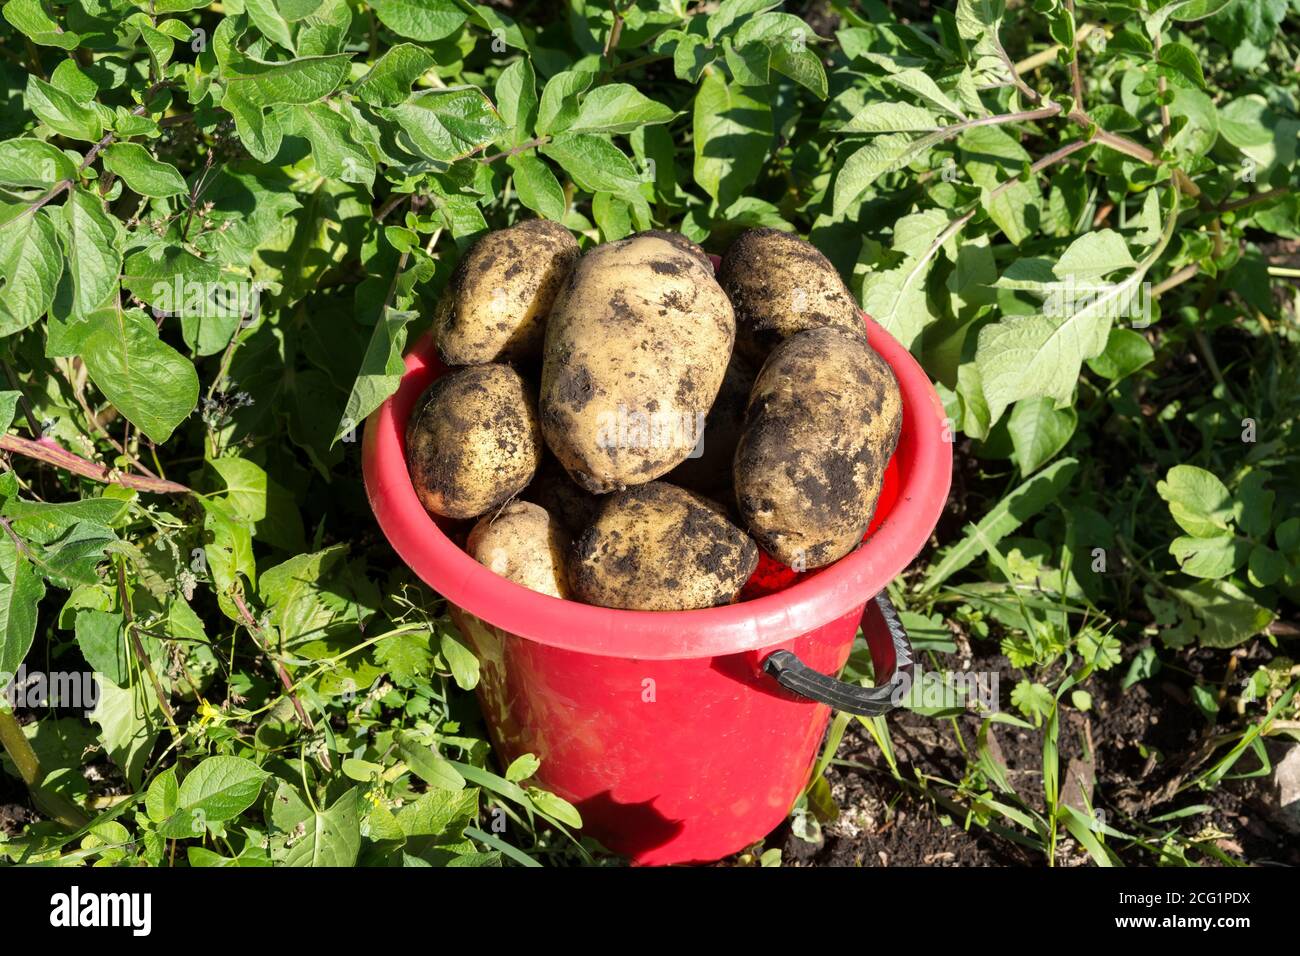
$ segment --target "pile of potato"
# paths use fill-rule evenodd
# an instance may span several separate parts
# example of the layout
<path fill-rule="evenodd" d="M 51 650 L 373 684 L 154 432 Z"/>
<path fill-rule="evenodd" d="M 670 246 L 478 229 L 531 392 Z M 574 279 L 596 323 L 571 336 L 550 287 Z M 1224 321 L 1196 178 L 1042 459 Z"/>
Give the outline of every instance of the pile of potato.
<path fill-rule="evenodd" d="M 441 358 L 453 369 L 428 388 L 407 425 L 407 460 L 414 488 L 430 513 L 452 519 L 478 518 L 465 543 L 472 557 L 505 578 L 542 593 L 607 607 L 661 610 L 701 608 L 734 602 L 759 562 L 759 550 L 798 571 L 822 567 L 853 551 L 866 533 L 901 426 L 901 396 L 889 366 L 869 347 L 857 304 L 828 260 L 806 241 L 772 229 L 748 229 L 728 249 L 716 274 L 704 249 L 679 234 L 651 231 L 595 247 L 582 256 L 572 234 L 556 223 L 536 219 L 485 236 L 461 258 L 435 317 L 433 333 Z"/>

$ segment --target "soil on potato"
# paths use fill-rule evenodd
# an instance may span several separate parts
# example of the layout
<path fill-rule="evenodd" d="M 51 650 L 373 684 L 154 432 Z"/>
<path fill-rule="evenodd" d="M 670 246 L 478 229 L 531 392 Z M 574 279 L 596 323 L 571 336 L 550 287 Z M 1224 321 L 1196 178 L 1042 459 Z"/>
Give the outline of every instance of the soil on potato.
<path fill-rule="evenodd" d="M 1192 788 L 1176 794 L 1177 785 L 1193 774 L 1191 765 L 1203 747 L 1205 720 L 1185 691 L 1194 674 L 1225 665 L 1221 652 L 1188 651 L 1179 656 L 1187 674 L 1173 680 L 1162 675 L 1124 690 L 1122 666 L 1088 683 L 1094 700 L 1089 714 L 1064 710 L 1059 739 L 1062 795 L 1078 808 L 1083 806 L 1080 790 L 1087 789 L 1094 807 L 1106 812 L 1109 825 L 1125 833 L 1139 832 L 1134 820 L 1146 820 L 1196 803 L 1214 808 L 1182 825 L 1184 835 L 1205 834 L 1224 854 L 1254 864 L 1300 865 L 1300 843 L 1269 823 L 1264 778 L 1229 781 L 1208 792 Z M 819 846 L 797 838 L 786 824 L 767 839 L 765 848 L 780 847 L 785 866 L 1042 866 L 1044 855 L 972 823 L 967 831 L 960 816 L 952 816 L 895 782 L 873 739 L 854 720 L 840 745 L 836 759 L 865 766 L 834 765 L 826 772 L 840 817 L 823 827 Z M 951 724 L 905 711 L 887 717 L 902 774 L 910 781 L 916 770 L 951 781 L 961 780 L 967 759 L 955 742 Z M 1006 769 L 1007 779 L 1024 801 L 1042 810 L 1042 733 L 996 724 L 991 752 Z M 1005 658 L 993 656 L 973 659 L 971 669 L 998 669 L 1004 709 L 1013 683 Z M 1056 866 L 1091 865 L 1091 861 L 1071 838 L 1058 847 Z M 967 749 L 973 754 L 979 720 L 965 716 L 957 720 Z M 1155 865 L 1154 855 L 1134 850 L 1120 851 L 1129 865 Z M 1256 648 L 1239 664 L 1239 673 L 1266 661 L 1270 652 Z M 1233 772 L 1255 769 L 1254 757 L 1243 757 Z M 1190 854 L 1196 862 L 1214 866 L 1214 861 L 1201 854 Z M 1179 820 L 1156 826 L 1172 830 Z M 1110 838 L 1113 848 L 1126 842 Z"/>

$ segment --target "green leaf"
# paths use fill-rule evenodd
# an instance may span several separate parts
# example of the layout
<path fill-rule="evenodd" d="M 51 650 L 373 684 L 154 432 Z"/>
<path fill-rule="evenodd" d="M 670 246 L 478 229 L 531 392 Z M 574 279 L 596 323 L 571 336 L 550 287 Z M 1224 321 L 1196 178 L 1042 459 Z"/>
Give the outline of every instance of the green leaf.
<path fill-rule="evenodd" d="M 84 340 L 84 360 L 91 379 L 108 400 L 129 420 L 154 442 L 163 443 L 196 407 L 199 387 L 198 376 L 191 362 L 159 338 L 157 326 L 141 311 L 116 309 L 97 314 L 92 320 L 93 326 Z"/>
<path fill-rule="evenodd" d="M 850 155 L 839 171 L 834 183 L 833 215 L 839 216 L 848 211 L 865 191 L 871 187 L 881 175 L 900 169 L 929 149 L 931 144 L 924 139 L 900 133 L 879 136 Z"/>
<path fill-rule="evenodd" d="M 566 203 L 563 189 L 548 164 L 534 155 L 515 155 L 506 160 L 514 172 L 514 186 L 522 204 L 543 218 L 559 221 L 564 218 Z"/>
<path fill-rule="evenodd" d="M 535 75 L 530 61 L 526 58 L 517 60 L 504 70 L 498 78 L 494 91 L 495 99 L 503 121 L 511 128 L 511 145 L 518 145 L 529 138 L 536 119 L 539 105 Z"/>
<path fill-rule="evenodd" d="M 263 163 L 271 163 L 281 147 L 283 134 L 279 121 L 274 113 L 267 114 L 249 98 L 245 87 L 235 84 L 230 84 L 221 102 L 222 107 L 231 113 L 239 139 L 253 158 Z"/>
<path fill-rule="evenodd" d="M 1088 367 L 1097 374 L 1112 381 L 1118 381 L 1154 361 L 1154 351 L 1150 343 L 1139 333 L 1131 329 L 1111 328 L 1105 349 L 1098 355 L 1087 360 Z"/>
<path fill-rule="evenodd" d="M 389 673 L 395 682 L 404 686 L 412 686 L 427 676 L 432 664 L 432 653 L 427 632 L 401 632 L 376 644 L 375 662 Z"/>
<path fill-rule="evenodd" d="M 63 268 L 64 258 L 59 247 L 55 225 L 46 209 L 35 212 L 19 212 L 0 226 L 0 336 L 13 334 L 33 324 L 50 309 Z M 13 206 L 0 215 L 14 214 Z"/>
<path fill-rule="evenodd" d="M 1161 9 L 1161 13 L 1169 10 L 1169 15 L 1175 20 L 1186 22 L 1194 21 L 1210 17 L 1225 9 L 1237 0 L 1175 0 Z"/>
<path fill-rule="evenodd" d="M 313 811 L 305 826 L 303 834 L 282 850 L 274 851 L 279 865 L 294 867 L 351 867 L 355 865 L 361 849 L 361 818 L 362 790 L 354 788 L 341 795 L 325 812 Z"/>
<path fill-rule="evenodd" d="M 862 287 L 863 310 L 898 339 L 907 348 L 911 349 L 923 331 L 937 318 L 930 306 L 925 286 L 938 248 L 933 245 L 947 224 L 947 217 L 940 211 L 931 209 L 903 217 L 896 224 L 893 249 L 906 255 L 901 264 L 891 269 L 873 271 L 864 277 Z"/>
<path fill-rule="evenodd" d="M 122 615 L 114 611 L 100 611 L 88 606 L 86 610 L 79 611 L 73 627 L 78 646 L 91 669 L 98 672 L 122 687 L 131 683 L 130 659 L 122 633 Z"/>
<path fill-rule="evenodd" d="M 161 824 L 171 817 L 176 811 L 178 795 L 177 770 L 176 766 L 171 766 L 154 778 L 146 793 L 145 802 L 146 814 L 151 821 L 157 824 Z"/>
<path fill-rule="evenodd" d="M 0 142 L 0 185 L 21 188 L 35 188 L 48 189 L 61 181 L 76 179 L 77 165 L 67 154 L 46 142 L 29 138 L 19 138 Z"/>
<path fill-rule="evenodd" d="M 33 559 L 37 569 L 51 584 L 68 590 L 79 584 L 92 585 L 99 580 L 95 569 L 104 559 L 106 549 L 117 540 L 112 531 L 92 522 L 78 522 L 61 537 L 42 550 Z"/>
<path fill-rule="evenodd" d="M 506 770 L 505 778 L 512 783 L 518 783 L 533 777 L 540 768 L 541 762 L 535 755 L 529 753 L 516 758 Z"/>
<path fill-rule="evenodd" d="M 0 391 L 0 435 L 4 434 L 11 427 L 17 411 L 18 403 L 21 399 L 22 393 L 16 390 Z"/>
<path fill-rule="evenodd" d="M 580 829 L 582 825 L 582 819 L 578 810 L 566 800 L 550 792 L 529 786 L 526 791 L 533 803 L 539 811 L 575 829 Z"/>
<path fill-rule="evenodd" d="M 82 188 L 74 188 L 63 207 L 68 266 L 73 282 L 75 311 L 82 316 L 90 315 L 114 298 L 117 292 L 121 260 L 119 249 L 121 226 L 117 219 L 106 212 L 103 204 L 95 194 Z"/>
<path fill-rule="evenodd" d="M 617 194 L 634 193 L 638 191 L 643 179 L 627 155 L 605 137 L 594 134 L 576 134 L 564 133 L 542 147 L 541 151 L 564 169 L 578 186 L 589 192 L 605 191 Z"/>
<path fill-rule="evenodd" d="M 465 780 L 452 764 L 434 750 L 409 733 L 400 731 L 397 736 L 398 747 L 403 759 L 417 776 L 432 787 L 448 790 L 462 790 L 465 786 Z"/>
<path fill-rule="evenodd" d="M 1251 583 L 1258 587 L 1269 587 L 1281 580 L 1287 572 L 1288 567 L 1286 559 L 1275 551 L 1263 545 L 1257 545 L 1251 550 L 1248 562 L 1248 572 Z"/>
<path fill-rule="evenodd" d="M 364 102 L 379 106 L 395 106 L 409 97 L 412 83 L 435 65 L 435 58 L 426 50 L 416 44 L 402 43 L 394 46 L 385 52 L 353 88 L 353 93 Z"/>
<path fill-rule="evenodd" d="M 21 536 L 41 545 L 53 544 L 77 524 L 85 522 L 103 526 L 111 526 L 121 519 L 129 509 L 130 502 L 117 497 L 88 498 L 58 503 L 11 499 L 4 504 L 3 515 L 11 520 L 14 530 Z"/>
<path fill-rule="evenodd" d="M 324 103 L 278 107 L 276 113 L 285 134 L 301 136 L 309 141 L 317 171 L 320 175 L 372 188 L 376 173 L 375 160 L 364 147 L 365 137 L 360 133 L 357 123 Z"/>
<path fill-rule="evenodd" d="M 780 5 L 780 0 L 722 0 L 714 12 L 708 14 L 706 23 L 709 40 L 716 39 L 737 22 L 745 18 Z"/>
<path fill-rule="evenodd" d="M 98 680 L 99 698 L 89 719 L 100 724 L 100 738 L 109 756 L 123 773 L 131 788 L 138 788 L 144 769 L 158 736 L 161 719 L 156 698 L 139 683 L 129 687 L 120 686 L 105 678 Z"/>
<path fill-rule="evenodd" d="M 273 0 L 243 0 L 245 10 L 254 27 L 266 37 L 290 52 L 295 51 L 292 28 L 289 22 L 282 14 Z"/>
<path fill-rule="evenodd" d="M 256 801 L 269 774 L 248 759 L 226 756 L 207 757 L 184 777 L 176 793 L 174 810 L 158 828 L 159 834 L 166 838 L 179 839 L 200 837 L 205 834 L 209 825 L 234 820 Z"/>
<path fill-rule="evenodd" d="M 418 314 L 412 311 L 399 311 L 387 306 L 375 326 L 334 437 L 334 441 L 353 431 L 385 400 L 396 391 L 405 371 L 403 356 L 406 340 L 406 327 Z"/>
<path fill-rule="evenodd" d="M 950 114 L 960 121 L 967 118 L 965 112 L 943 92 L 929 74 L 922 70 L 913 68 L 907 68 L 888 74 L 886 80 L 926 101 L 932 106 Z"/>
<path fill-rule="evenodd" d="M 370 5 L 382 23 L 401 36 L 420 41 L 433 41 L 443 39 L 460 29 L 468 17 L 452 0 L 372 0 Z"/>
<path fill-rule="evenodd" d="M 848 121 L 838 128 L 837 132 L 846 133 L 927 132 L 935 132 L 940 126 L 933 113 L 926 109 L 905 103 L 876 103 L 872 102 L 863 107 Z"/>
<path fill-rule="evenodd" d="M 224 485 L 224 501 L 239 520 L 252 524 L 263 520 L 267 513 L 267 490 L 268 480 L 266 472 L 254 462 L 239 457 L 226 457 L 208 461 L 209 466 L 220 476 Z"/>
<path fill-rule="evenodd" d="M 1204 647 L 1229 648 L 1237 646 L 1266 629 L 1275 617 L 1273 613 L 1257 604 L 1239 588 L 1226 580 L 1204 580 L 1186 589 L 1171 588 L 1170 593 L 1181 603 L 1185 616 L 1190 617 L 1190 624 L 1182 633 L 1188 633 Z"/>
<path fill-rule="evenodd" d="M 1169 42 L 1163 45 L 1158 53 L 1158 62 L 1167 67 L 1176 75 L 1195 84 L 1203 90 L 1206 86 L 1205 79 L 1200 60 L 1194 50 L 1188 46 L 1180 43 Z"/>
<path fill-rule="evenodd" d="M 538 134 L 551 135 L 564 131 L 577 117 L 579 110 L 577 99 L 579 94 L 589 87 L 593 79 L 593 74 L 585 71 L 563 71 L 552 76 L 543 90 L 537 111 L 536 130 Z"/>
<path fill-rule="evenodd" d="M 459 790 L 436 789 L 428 791 L 413 803 L 403 807 L 397 814 L 397 822 L 403 833 L 408 839 L 427 838 L 421 842 L 426 844 L 451 842 L 463 840 L 465 827 L 473 822 L 479 806 L 479 789 L 468 788 Z"/>
<path fill-rule="evenodd" d="M 728 207 L 751 187 L 764 163 L 773 136 L 773 120 L 770 105 L 760 92 L 755 95 L 735 84 L 728 84 L 721 71 L 715 69 L 705 75 L 696 96 L 693 118 L 694 152 L 694 177 L 697 184 L 722 207 Z"/>
<path fill-rule="evenodd" d="M 100 115 L 93 105 L 80 102 L 66 91 L 29 74 L 26 92 L 27 107 L 44 123 L 56 132 L 71 139 L 96 142 L 102 138 L 104 131 Z"/>
<path fill-rule="evenodd" d="M 1057 454 L 1067 445 L 1077 426 L 1079 416 L 1073 407 L 1057 409 L 1049 398 L 1023 399 L 1015 404 L 1007 423 L 1014 450 L 1014 458 L 1023 476 L 1030 475 Z"/>
<path fill-rule="evenodd" d="M 1117 271 L 1136 268 L 1137 264 L 1133 258 L 1123 237 L 1112 229 L 1102 229 L 1085 233 L 1073 242 L 1060 256 L 1053 268 L 1056 277 L 1063 280 L 1072 279 L 1078 281 L 1097 280 Z"/>
<path fill-rule="evenodd" d="M 1072 458 L 1064 458 L 1054 463 L 1007 494 L 974 525 L 970 526 L 961 540 L 941 551 L 937 562 L 932 566 L 921 587 L 922 592 L 930 592 L 997 543 L 1061 495 L 1078 467 L 1078 461 Z"/>
<path fill-rule="evenodd" d="M 10 0 L 3 6 L 3 15 L 8 22 L 38 45 L 51 46 L 66 50 L 72 50 L 79 46 L 82 39 L 79 34 L 65 30 L 55 21 L 48 16 L 40 0 Z"/>
<path fill-rule="evenodd" d="M 228 298 L 238 300 L 238 296 L 229 297 L 220 294 L 226 290 L 221 284 L 222 274 L 218 264 L 198 257 L 181 246 L 157 243 L 131 255 L 123 263 L 121 281 L 122 287 L 147 304 L 164 313 L 186 317 L 208 317 L 233 316 L 237 318 L 241 313 L 228 308 Z M 233 275 L 228 279 L 233 283 L 238 282 Z"/>
<path fill-rule="evenodd" d="M 665 123 L 677 116 L 672 109 L 647 97 L 630 84 L 609 84 L 595 89 L 583 99 L 577 117 L 566 129 L 571 133 L 582 132 L 629 133 L 642 126 Z"/>
<path fill-rule="evenodd" d="M 226 66 L 229 74 L 227 96 L 234 93 L 244 102 L 255 108 L 284 104 L 304 104 L 318 101 L 335 91 L 348 75 L 350 68 L 351 54 L 303 57 L 283 62 L 269 62 L 241 55 Z"/>
<path fill-rule="evenodd" d="M 1222 578 L 1230 574 L 1247 561 L 1250 548 L 1248 541 L 1228 534 L 1211 537 L 1180 536 L 1170 543 L 1169 552 L 1175 558 L 1183 572 L 1198 578 Z"/>
<path fill-rule="evenodd" d="M 1266 539 L 1272 524 L 1275 493 L 1264 486 L 1270 481 L 1270 475 L 1266 471 L 1255 470 L 1247 474 L 1239 483 L 1236 490 L 1234 505 L 1234 516 L 1237 524 L 1243 533 L 1259 539 Z"/>
<path fill-rule="evenodd" d="M 347 545 L 336 545 L 316 552 L 296 555 L 262 572 L 258 588 L 259 596 L 270 609 L 271 622 L 277 629 L 283 641 L 291 643 L 319 636 L 343 611 L 337 599 L 331 592 L 326 580 L 327 574 L 344 556 Z"/>
<path fill-rule="evenodd" d="M 440 652 L 449 667 L 458 686 L 463 690 L 472 690 L 478 685 L 480 674 L 478 660 L 470 650 L 454 635 L 449 630 L 443 629 L 440 634 Z"/>
<path fill-rule="evenodd" d="M 409 139 L 415 153 L 429 159 L 448 162 L 463 158 L 491 143 L 504 132 L 505 127 L 492 104 L 485 94 L 474 88 L 445 89 L 419 92 L 400 105 L 380 111 L 398 124 Z"/>
<path fill-rule="evenodd" d="M 1231 528 L 1229 522 L 1233 515 L 1233 503 L 1227 488 L 1217 477 L 1207 470 L 1192 465 L 1178 465 L 1169 469 L 1164 480 L 1157 482 L 1157 493 L 1168 503 L 1171 514 L 1177 523 L 1192 536 L 1209 538 L 1218 537 Z"/>
<path fill-rule="evenodd" d="M 13 538 L 3 533 L 0 537 L 0 674 L 11 675 L 17 672 L 33 643 L 37 618 L 37 607 L 45 593 L 45 584 L 35 572 L 27 558 L 20 552 Z M 6 677 L 0 680 L 0 689 L 9 683 Z"/>
<path fill-rule="evenodd" d="M 755 72 L 754 79 L 759 86 L 769 81 L 769 70 L 774 70 L 794 80 L 811 91 L 820 99 L 825 99 L 827 94 L 827 79 L 824 68 L 817 54 L 807 48 L 808 40 L 817 41 L 811 29 L 804 21 L 793 15 L 784 13 L 763 13 L 747 21 L 734 35 L 734 48 L 746 65 L 743 69 Z M 729 64 L 735 59 L 729 56 Z"/>
<path fill-rule="evenodd" d="M 170 164 L 155 160 L 144 147 L 133 143 L 112 143 L 102 153 L 105 169 L 121 177 L 132 190 L 142 196 L 156 198 L 188 193 L 188 188 L 178 170 Z"/>

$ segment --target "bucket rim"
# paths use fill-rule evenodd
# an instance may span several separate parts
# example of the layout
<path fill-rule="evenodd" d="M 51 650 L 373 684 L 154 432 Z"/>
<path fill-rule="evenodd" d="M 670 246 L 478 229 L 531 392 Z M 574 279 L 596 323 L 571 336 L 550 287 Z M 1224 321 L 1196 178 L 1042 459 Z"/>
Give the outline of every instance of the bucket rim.
<path fill-rule="evenodd" d="M 869 343 L 891 367 L 899 384 L 903 407 L 902 431 L 912 437 L 895 450 L 901 476 L 897 499 L 882 523 L 855 551 L 784 590 L 730 605 L 684 611 L 649 611 L 604 608 L 545 595 L 509 581 L 480 564 L 443 532 L 420 503 L 409 477 L 404 454 L 405 430 L 410 411 L 441 365 L 430 331 L 408 350 L 400 387 L 367 418 L 362 447 L 363 478 L 372 510 L 389 544 L 418 577 L 461 611 L 503 631 L 552 648 L 593 655 L 648 660 L 704 658 L 772 647 L 792 640 L 847 615 L 861 613 L 862 606 L 908 566 L 925 545 L 947 501 L 952 470 L 951 434 L 939 395 L 921 366 L 902 344 L 864 313 Z"/>

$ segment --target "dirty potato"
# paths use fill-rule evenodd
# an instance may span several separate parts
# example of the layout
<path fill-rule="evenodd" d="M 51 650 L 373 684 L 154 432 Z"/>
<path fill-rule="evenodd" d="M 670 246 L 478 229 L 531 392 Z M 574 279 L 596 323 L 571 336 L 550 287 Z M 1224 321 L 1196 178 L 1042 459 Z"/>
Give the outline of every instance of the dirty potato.
<path fill-rule="evenodd" d="M 734 341 L 735 325 L 731 306 L 709 269 L 694 255 L 663 239 L 647 236 L 605 244 L 590 251 L 580 260 L 557 297 L 547 328 L 539 414 L 547 445 L 578 484 L 590 492 L 603 493 L 647 482 L 665 474 L 689 456 L 721 384 Z"/>
<path fill-rule="evenodd" d="M 825 566 L 853 550 L 863 538 L 875 508 L 887 464 L 897 442 L 902 418 L 901 394 L 890 368 L 861 337 L 823 328 L 795 333 L 776 347 L 759 373 L 750 398 L 745 428 L 736 451 L 734 473 L 737 504 L 744 522 L 762 549 L 781 562 L 800 570 Z"/>
<path fill-rule="evenodd" d="M 445 364 L 457 366 L 502 362 L 526 362 L 540 357 L 547 318 L 555 297 L 580 254 L 573 234 L 556 222 L 538 219 L 487 234 L 462 257 L 438 306 L 433 326 L 435 343 Z"/>
<path fill-rule="evenodd" d="M 798 331 L 830 326 L 865 339 L 864 325 L 856 302 L 830 261 L 811 244 L 794 235 L 770 228 L 752 228 L 741 233 L 722 257 L 718 279 L 734 307 L 737 329 L 736 348 L 760 365 L 776 344 Z"/>
<path fill-rule="evenodd" d="M 635 233 L 628 237 L 633 239 L 645 237 L 657 238 L 671 243 L 680 249 L 691 254 L 712 272 L 713 268 L 712 260 L 702 247 L 682 234 L 665 230 L 653 229 Z"/>
<path fill-rule="evenodd" d="M 705 420 L 699 456 L 686 459 L 665 477 L 667 481 L 707 496 L 731 499 L 732 466 L 734 455 L 743 427 L 746 408 L 757 370 L 742 354 L 734 353 L 727 368 L 721 388 Z"/>
<path fill-rule="evenodd" d="M 542 441 L 531 396 L 520 374 L 507 365 L 491 364 L 468 367 L 443 376 L 430 386 L 413 413 L 407 429 L 407 463 L 414 488 L 425 507 L 432 513 L 452 518 L 472 518 L 496 508 L 523 489 L 533 477 L 542 452 Z"/>
<path fill-rule="evenodd" d="M 474 559 L 498 575 L 532 590 L 560 598 L 567 598 L 569 594 L 566 565 L 571 538 L 561 524 L 538 505 L 524 501 L 512 501 L 499 511 L 483 516 L 468 536 L 467 550 Z"/>
<path fill-rule="evenodd" d="M 678 610 L 710 607 L 733 602 L 758 563 L 758 549 L 746 534 L 728 521 L 716 506 L 690 492 L 663 482 L 649 482 L 611 495 L 595 522 L 578 538 L 570 566 L 570 584 L 576 598 L 603 607 L 649 610 Z"/>

